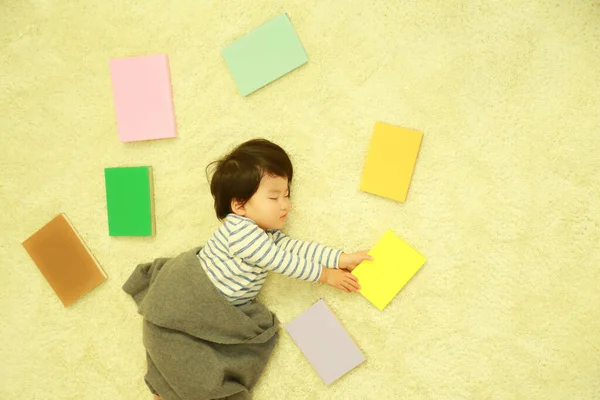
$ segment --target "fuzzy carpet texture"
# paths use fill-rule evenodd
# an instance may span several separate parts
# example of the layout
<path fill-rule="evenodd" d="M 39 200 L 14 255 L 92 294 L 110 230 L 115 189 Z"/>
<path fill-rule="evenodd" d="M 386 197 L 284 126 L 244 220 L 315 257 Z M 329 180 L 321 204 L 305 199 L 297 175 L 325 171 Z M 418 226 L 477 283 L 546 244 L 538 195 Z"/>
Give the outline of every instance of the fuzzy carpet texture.
<path fill-rule="evenodd" d="M 285 331 L 252 395 L 260 399 L 600 399 L 600 3 L 596 0 L 471 1 L 251 0 L 215 1 L 110 1 L 3 0 L 0 5 L 0 104 L 1 160 L 0 398 L 7 399 L 151 399 L 143 380 L 145 361 L 141 337 L 141 317 L 121 286 L 137 264 L 180 253 L 204 242 L 218 225 L 204 171 L 206 165 L 244 140 L 262 136 L 281 144 L 291 154 L 296 171 L 288 235 L 352 251 L 367 249 L 390 227 L 429 259 L 426 264 L 382 313 L 359 294 L 346 294 L 326 286 L 271 275 L 259 298 L 286 324 L 323 297 L 366 356 L 368 361 L 326 388 Z M 159 53 L 169 54 L 178 138 L 124 144 L 118 141 L 108 62 L 110 58 Z M 64 308 L 20 243 L 61 211 L 67 214 L 110 278 L 69 308 Z M 220 52 L 222 47 L 284 11 L 288 13 L 309 57 L 309 63 L 249 96 L 240 97 Z M 375 120 L 423 131 L 424 137 L 407 201 L 400 203 L 357 190 Z M 108 237 L 103 169 L 107 167 L 153 165 L 157 232 L 153 238 Z"/>

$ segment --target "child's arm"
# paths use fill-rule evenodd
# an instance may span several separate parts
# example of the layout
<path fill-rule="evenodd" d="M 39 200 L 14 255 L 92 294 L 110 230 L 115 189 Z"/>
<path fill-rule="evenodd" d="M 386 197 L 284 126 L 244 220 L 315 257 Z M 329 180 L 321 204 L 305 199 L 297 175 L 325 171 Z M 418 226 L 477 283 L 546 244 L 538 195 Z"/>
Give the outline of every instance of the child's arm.
<path fill-rule="evenodd" d="M 274 243 L 264 230 L 260 228 L 255 224 L 249 224 L 240 228 L 230 232 L 229 241 L 229 250 L 233 256 L 241 258 L 244 262 L 261 267 L 269 271 L 296 278 L 316 282 L 321 276 L 321 265 L 301 257 L 289 251 L 282 249 Z"/>
<path fill-rule="evenodd" d="M 306 242 L 299 240 L 290 238 L 278 230 L 271 232 L 276 245 L 285 250 L 287 250 L 302 257 L 330 268 L 335 268 L 344 269 L 351 271 L 364 260 L 372 260 L 367 251 L 363 251 L 347 254 L 335 249 L 312 242 Z"/>
<path fill-rule="evenodd" d="M 312 262 L 331 268 L 338 268 L 341 254 L 342 256 L 342 251 L 313 242 L 307 242 L 296 239 L 292 239 L 279 230 L 276 230 L 272 232 L 274 243 L 282 249 L 288 251 Z"/>
<path fill-rule="evenodd" d="M 344 270 L 326 268 L 315 262 L 308 260 L 288 251 L 282 249 L 275 244 L 269 235 L 255 224 L 245 224 L 228 231 L 229 235 L 227 244 L 232 255 L 241 258 L 244 262 L 258 266 L 267 270 L 303 280 L 323 282 L 333 287 L 349 292 L 360 290 L 357 277 Z"/>
<path fill-rule="evenodd" d="M 333 287 L 349 292 L 355 291 L 359 289 L 357 278 L 353 275 L 346 271 L 335 269 L 329 269 L 278 247 L 264 231 L 254 224 L 249 224 L 230 233 L 229 242 L 229 247 L 232 254 L 247 263 L 252 264 L 273 272 L 300 279 L 316 282 L 323 282 Z"/>

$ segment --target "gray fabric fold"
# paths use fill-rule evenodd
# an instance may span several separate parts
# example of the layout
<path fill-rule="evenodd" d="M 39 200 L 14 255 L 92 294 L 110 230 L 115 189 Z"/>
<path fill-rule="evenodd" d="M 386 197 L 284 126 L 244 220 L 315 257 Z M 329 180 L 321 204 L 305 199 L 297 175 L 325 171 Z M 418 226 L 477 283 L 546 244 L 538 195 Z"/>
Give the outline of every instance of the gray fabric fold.
<path fill-rule="evenodd" d="M 159 394 L 164 400 L 237 399 L 251 399 L 250 391 L 261 375 L 278 338 L 279 321 L 265 306 L 256 301 L 237 307 L 232 305 L 211 282 L 196 257 L 199 247 L 173 258 L 159 258 L 153 262 L 138 265 L 123 287 L 124 291 L 133 297 L 143 318 L 143 339 L 149 368 L 144 379 L 151 391 Z"/>

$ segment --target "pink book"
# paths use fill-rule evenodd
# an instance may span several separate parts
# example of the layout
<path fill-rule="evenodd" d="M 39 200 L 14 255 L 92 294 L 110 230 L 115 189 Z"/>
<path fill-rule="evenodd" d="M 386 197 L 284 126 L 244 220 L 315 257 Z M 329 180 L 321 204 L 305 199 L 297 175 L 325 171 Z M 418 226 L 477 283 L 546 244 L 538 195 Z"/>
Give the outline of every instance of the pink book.
<path fill-rule="evenodd" d="M 166 54 L 159 54 L 134 57 L 110 59 L 110 65 L 119 140 L 125 142 L 177 137 L 168 58 Z"/>

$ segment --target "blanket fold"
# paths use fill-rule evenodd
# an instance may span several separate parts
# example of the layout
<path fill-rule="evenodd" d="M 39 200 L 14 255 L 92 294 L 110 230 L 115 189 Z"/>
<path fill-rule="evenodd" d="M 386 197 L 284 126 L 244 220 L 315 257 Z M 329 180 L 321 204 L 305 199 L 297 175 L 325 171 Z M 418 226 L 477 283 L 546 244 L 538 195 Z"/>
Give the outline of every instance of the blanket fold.
<path fill-rule="evenodd" d="M 195 248 L 174 258 L 160 258 L 151 263 L 139 264 L 123 286 L 124 291 L 133 297 L 143 318 L 143 341 L 146 351 L 148 369 L 145 380 L 151 391 L 166 400 L 235 399 L 251 399 L 250 390 L 258 380 L 278 339 L 279 320 L 265 306 L 256 301 L 237 307 L 231 304 L 210 281 L 195 255 L 201 248 Z"/>

